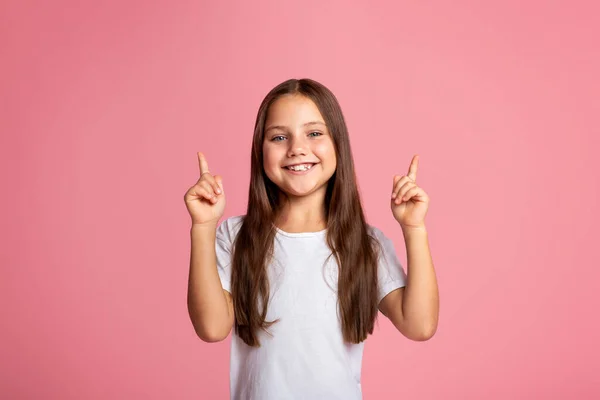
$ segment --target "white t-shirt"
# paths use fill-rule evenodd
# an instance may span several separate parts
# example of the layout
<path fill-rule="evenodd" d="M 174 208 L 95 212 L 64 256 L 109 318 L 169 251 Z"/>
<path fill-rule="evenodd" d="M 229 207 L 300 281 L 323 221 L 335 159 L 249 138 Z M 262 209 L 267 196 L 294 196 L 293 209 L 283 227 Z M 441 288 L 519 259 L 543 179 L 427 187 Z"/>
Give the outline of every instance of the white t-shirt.
<path fill-rule="evenodd" d="M 316 232 L 288 233 L 277 228 L 274 246 L 274 257 L 268 268 L 270 295 L 266 321 L 281 319 L 269 328 L 272 337 L 260 329 L 257 333 L 262 347 L 254 348 L 247 345 L 232 331 L 230 359 L 230 397 L 236 400 L 304 399 L 342 399 L 347 400 L 362 399 L 360 380 L 364 342 L 357 344 L 348 343 L 343 340 L 337 305 L 337 261 L 332 255 L 324 266 L 324 262 L 331 252 L 326 243 L 326 230 Z M 380 230 L 369 225 L 376 238 L 380 241 L 383 255 L 378 261 L 378 301 L 382 299 L 393 290 L 406 285 L 406 275 L 396 255 L 393 244 Z M 223 289 L 231 292 L 231 256 L 232 244 L 241 226 L 243 216 L 234 216 L 223 221 L 217 229 L 216 249 L 218 270 Z"/>

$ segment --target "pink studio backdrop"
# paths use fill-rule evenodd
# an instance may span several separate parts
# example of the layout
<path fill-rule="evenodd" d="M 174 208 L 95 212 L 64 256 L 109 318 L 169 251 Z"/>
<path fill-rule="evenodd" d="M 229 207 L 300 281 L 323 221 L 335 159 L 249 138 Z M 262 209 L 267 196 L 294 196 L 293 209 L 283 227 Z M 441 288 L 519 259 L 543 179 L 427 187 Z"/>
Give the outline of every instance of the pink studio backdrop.
<path fill-rule="evenodd" d="M 251 133 L 259 103 L 268 90 L 289 77 L 311 77 L 324 83 L 338 96 L 349 126 L 361 192 L 368 220 L 393 239 L 402 264 L 406 262 L 403 237 L 388 208 L 393 174 L 405 174 L 413 154 L 420 154 L 419 181 L 432 198 L 427 224 L 440 287 L 441 317 L 437 334 L 428 342 L 412 342 L 401 336 L 383 316 L 366 346 L 363 367 L 364 399 L 591 399 L 600 397 L 598 299 L 599 264 L 597 246 L 599 166 L 599 32 L 595 2 L 477 1 L 433 2 L 284 2 L 4 1 L 0 6 L 2 210 L 0 398 L 15 399 L 227 399 L 230 340 L 208 345 L 195 336 L 186 308 L 190 221 L 182 197 L 198 178 L 197 151 L 205 152 L 212 172 L 223 175 L 227 198 L 226 217 L 246 213 Z"/>

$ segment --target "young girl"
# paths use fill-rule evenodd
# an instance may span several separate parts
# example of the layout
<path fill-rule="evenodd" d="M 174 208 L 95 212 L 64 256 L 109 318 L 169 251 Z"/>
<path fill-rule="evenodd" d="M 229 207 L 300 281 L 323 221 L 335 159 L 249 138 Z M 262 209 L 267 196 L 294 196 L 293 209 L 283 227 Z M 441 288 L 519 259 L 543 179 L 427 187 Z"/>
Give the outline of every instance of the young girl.
<path fill-rule="evenodd" d="M 364 341 L 373 330 L 378 311 L 382 312 L 405 337 L 414 340 L 428 340 L 436 331 L 438 319 L 438 289 L 424 221 L 430 198 L 416 183 L 418 156 L 413 157 L 407 176 L 393 175 L 391 209 L 403 232 L 407 248 L 407 274 L 396 257 L 393 243 L 380 230 L 366 223 L 360 201 L 347 128 L 338 100 L 325 86 L 311 79 L 291 79 L 275 87 L 263 100 L 256 119 L 251 156 L 251 177 L 246 215 L 231 217 L 218 224 L 225 207 L 224 186 L 221 177 L 210 172 L 203 154 L 199 152 L 200 178 L 186 193 L 184 199 L 192 219 L 191 236 L 192 241 L 188 293 L 188 309 L 195 331 L 203 341 L 212 342 L 224 340 L 233 328 L 230 361 L 230 393 L 232 399 L 361 399 L 361 366 Z"/>

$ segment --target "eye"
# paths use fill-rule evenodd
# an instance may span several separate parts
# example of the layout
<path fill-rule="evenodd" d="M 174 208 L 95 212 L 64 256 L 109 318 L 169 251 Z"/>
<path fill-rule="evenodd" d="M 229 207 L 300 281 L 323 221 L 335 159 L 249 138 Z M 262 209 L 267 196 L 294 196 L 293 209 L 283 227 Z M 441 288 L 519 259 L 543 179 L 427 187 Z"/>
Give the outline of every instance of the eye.
<path fill-rule="evenodd" d="M 278 138 L 285 139 L 285 136 L 279 135 L 275 136 L 270 139 L 275 142 L 282 141 Z M 316 134 L 316 136 L 312 136 L 312 137 L 316 137 L 324 135 L 322 133 L 317 131 L 312 131 L 314 132 L 309 133 L 309 136 Z"/>

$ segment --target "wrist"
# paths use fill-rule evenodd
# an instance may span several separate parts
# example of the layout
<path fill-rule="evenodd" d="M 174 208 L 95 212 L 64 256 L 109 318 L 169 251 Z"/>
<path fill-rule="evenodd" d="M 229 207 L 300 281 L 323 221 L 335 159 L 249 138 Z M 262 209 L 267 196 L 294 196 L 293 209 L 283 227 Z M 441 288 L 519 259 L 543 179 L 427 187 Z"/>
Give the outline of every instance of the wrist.
<path fill-rule="evenodd" d="M 404 234 L 419 233 L 427 233 L 427 229 L 425 225 L 423 224 L 424 225 L 414 226 L 402 226 L 401 224 L 401 228 Z"/>
<path fill-rule="evenodd" d="M 215 231 L 217 228 L 217 222 L 208 222 L 206 223 L 192 223 L 191 227 L 191 231 Z"/>

